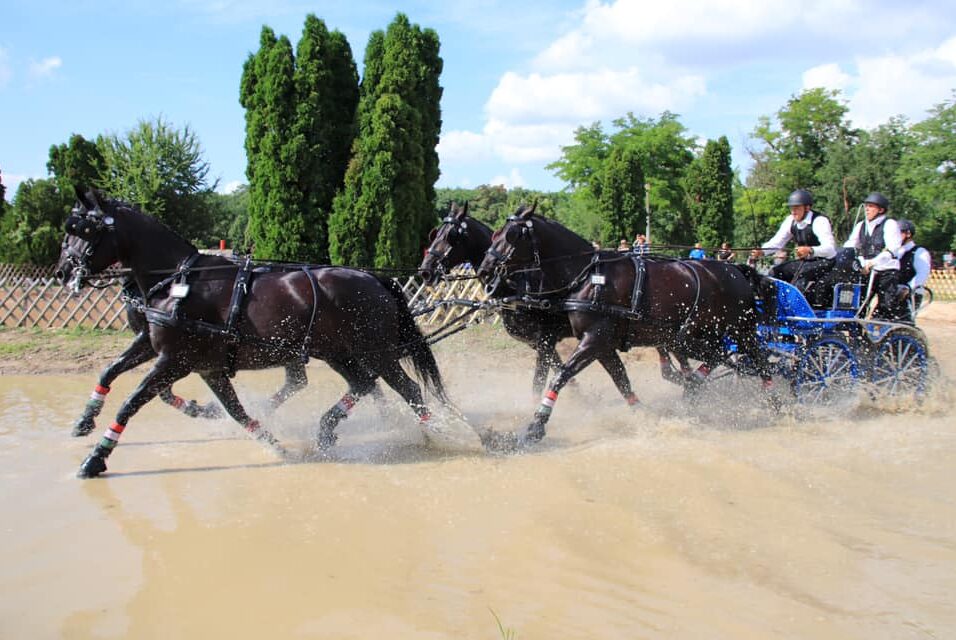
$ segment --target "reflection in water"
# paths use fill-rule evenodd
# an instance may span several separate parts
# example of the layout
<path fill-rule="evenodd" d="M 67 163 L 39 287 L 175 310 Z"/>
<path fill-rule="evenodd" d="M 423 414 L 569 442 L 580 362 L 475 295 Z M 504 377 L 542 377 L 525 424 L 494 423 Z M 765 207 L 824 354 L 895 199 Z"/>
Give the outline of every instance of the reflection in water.
<path fill-rule="evenodd" d="M 0 531 L 0 637 L 139 638 L 203 637 L 260 638 L 498 638 L 492 609 L 519 638 L 738 638 L 742 637 L 885 638 L 948 637 L 956 627 L 956 507 L 946 488 L 954 486 L 956 442 L 951 417 L 952 384 L 947 380 L 923 407 L 892 414 L 865 401 L 835 417 L 791 408 L 778 418 L 750 406 L 756 387 L 729 383 L 688 409 L 676 389 L 658 380 L 655 363 L 631 358 L 627 365 L 646 407 L 627 409 L 597 366 L 587 370 L 576 387 L 564 390 L 542 447 L 511 457 L 428 446 L 410 411 L 392 394 L 383 408 L 364 402 L 340 427 L 340 445 L 326 457 L 307 450 L 316 417 L 342 394 L 341 382 L 320 364 L 310 365 L 310 387 L 272 417 L 253 409 L 293 450 L 292 460 L 280 460 L 227 421 L 192 421 L 157 403 L 149 405 L 132 421 L 104 479 L 82 482 L 71 477 L 92 441 L 68 437 L 70 422 L 88 392 L 88 380 L 71 377 L 5 378 L 0 381 L 0 509 L 6 515 Z M 469 424 L 518 429 L 530 415 L 530 350 L 493 369 L 490 356 L 463 353 L 466 334 L 444 343 L 437 357 Z M 956 309 L 928 328 L 946 376 L 956 376 Z M 281 371 L 237 376 L 240 395 L 264 401 L 281 378 Z M 119 380 L 104 417 L 136 383 L 135 375 Z M 209 395 L 191 378 L 181 391 L 201 399 Z"/>

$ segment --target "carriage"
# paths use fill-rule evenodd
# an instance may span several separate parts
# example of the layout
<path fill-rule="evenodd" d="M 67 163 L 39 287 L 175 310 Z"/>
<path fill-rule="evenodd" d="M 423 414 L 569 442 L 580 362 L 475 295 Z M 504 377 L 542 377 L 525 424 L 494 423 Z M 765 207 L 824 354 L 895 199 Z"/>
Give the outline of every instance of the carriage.
<path fill-rule="evenodd" d="M 917 396 L 926 392 L 930 363 L 926 338 L 923 332 L 912 324 L 879 320 L 865 317 L 870 300 L 868 285 L 859 283 L 839 283 L 834 288 L 833 302 L 828 309 L 813 308 L 798 288 L 786 282 L 770 278 L 775 295 L 761 302 L 763 317 L 757 328 L 760 341 L 767 353 L 774 373 L 787 379 L 797 401 L 804 404 L 829 405 L 850 398 L 863 387 L 875 397 Z M 923 290 L 909 301 L 914 316 L 931 301 L 931 291 Z M 746 371 L 749 363 L 736 355 L 736 345 L 728 341 L 731 368 Z"/>

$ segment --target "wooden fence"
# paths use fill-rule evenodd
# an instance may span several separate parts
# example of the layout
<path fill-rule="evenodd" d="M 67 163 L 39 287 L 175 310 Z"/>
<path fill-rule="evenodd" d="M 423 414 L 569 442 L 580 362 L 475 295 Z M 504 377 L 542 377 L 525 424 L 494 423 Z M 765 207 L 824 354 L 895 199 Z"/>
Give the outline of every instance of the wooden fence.
<path fill-rule="evenodd" d="M 0 327 L 23 327 L 47 329 L 87 328 L 104 329 L 126 329 L 127 324 L 120 286 L 115 284 L 100 289 L 86 288 L 75 296 L 52 277 L 53 266 L 43 267 L 12 265 L 0 265 Z M 479 301 L 486 299 L 482 285 L 475 279 L 461 279 L 443 283 L 435 287 L 427 287 L 415 276 L 400 282 L 413 308 L 426 308 L 443 299 L 457 299 Z M 937 301 L 956 300 L 956 272 L 936 270 L 932 273 L 928 285 L 933 291 Z M 440 306 L 418 317 L 422 325 L 439 326 L 462 313 L 462 307 Z M 461 275 L 469 275 L 464 272 L 455 272 Z"/>

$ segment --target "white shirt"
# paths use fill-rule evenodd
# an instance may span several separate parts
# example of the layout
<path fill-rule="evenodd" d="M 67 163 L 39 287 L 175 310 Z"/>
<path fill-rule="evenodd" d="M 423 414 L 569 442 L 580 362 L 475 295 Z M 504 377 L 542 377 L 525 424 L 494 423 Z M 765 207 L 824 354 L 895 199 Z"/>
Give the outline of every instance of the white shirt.
<path fill-rule="evenodd" d="M 913 290 L 924 285 L 931 273 L 931 257 L 929 252 L 923 247 L 919 247 L 913 255 L 913 264 L 916 274 L 909 282 L 900 284 L 906 284 Z M 900 258 L 909 251 L 913 250 L 916 244 L 911 240 L 902 246 L 900 253 Z"/>
<path fill-rule="evenodd" d="M 869 267 L 876 271 L 881 271 L 900 268 L 898 257 L 902 244 L 902 239 L 896 219 L 887 218 L 884 213 L 870 221 L 865 219 L 857 224 L 844 244 L 844 248 L 853 248 L 858 250 L 862 248 L 862 231 L 865 225 L 868 234 L 872 235 L 873 229 L 884 220 L 883 229 L 884 250 L 872 259 L 864 259 L 861 255 L 857 258 L 864 267 Z"/>
<path fill-rule="evenodd" d="M 800 222 L 796 222 L 791 214 L 783 220 L 776 234 L 761 247 L 765 255 L 784 248 L 792 240 L 791 227 L 795 223 L 797 228 L 801 230 L 812 224 L 812 231 L 820 242 L 819 246 L 813 247 L 812 257 L 833 258 L 836 254 L 836 249 L 830 221 L 824 217 L 811 210 L 804 217 Z"/>

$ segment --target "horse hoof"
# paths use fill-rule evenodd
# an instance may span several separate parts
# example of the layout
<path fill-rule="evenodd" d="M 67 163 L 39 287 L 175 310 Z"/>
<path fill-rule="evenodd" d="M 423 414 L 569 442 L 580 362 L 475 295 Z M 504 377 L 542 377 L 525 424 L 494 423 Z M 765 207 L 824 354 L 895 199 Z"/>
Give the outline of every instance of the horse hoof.
<path fill-rule="evenodd" d="M 326 451 L 334 446 L 338 438 L 337 434 L 330 430 L 323 429 L 318 435 L 316 439 L 316 446 L 321 451 Z"/>
<path fill-rule="evenodd" d="M 96 477 L 107 470 L 105 458 L 92 452 L 82 463 L 77 473 L 77 477 L 83 479 L 87 479 Z"/>
<path fill-rule="evenodd" d="M 482 444 L 488 451 L 496 453 L 513 453 L 517 451 L 519 447 L 519 440 L 517 434 L 511 431 L 503 432 L 499 432 L 489 429 L 478 435 Z"/>
<path fill-rule="evenodd" d="M 94 431 L 96 427 L 95 422 L 92 418 L 80 418 L 74 425 L 71 435 L 74 437 L 80 437 L 85 436 Z"/>
<path fill-rule="evenodd" d="M 523 435 L 518 440 L 518 444 L 522 447 L 526 447 L 537 443 L 541 441 L 545 435 L 545 427 L 543 423 L 535 421 L 528 425 Z"/>

